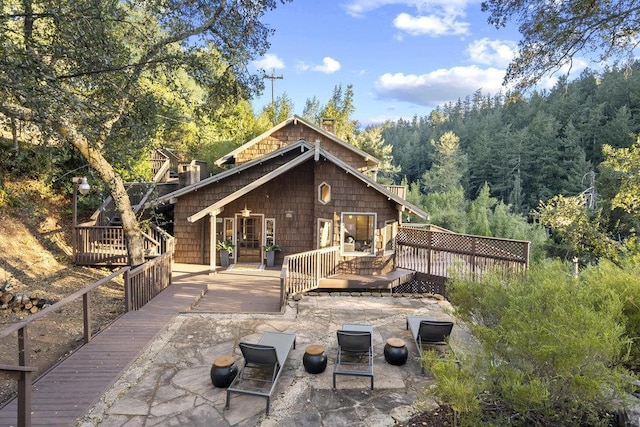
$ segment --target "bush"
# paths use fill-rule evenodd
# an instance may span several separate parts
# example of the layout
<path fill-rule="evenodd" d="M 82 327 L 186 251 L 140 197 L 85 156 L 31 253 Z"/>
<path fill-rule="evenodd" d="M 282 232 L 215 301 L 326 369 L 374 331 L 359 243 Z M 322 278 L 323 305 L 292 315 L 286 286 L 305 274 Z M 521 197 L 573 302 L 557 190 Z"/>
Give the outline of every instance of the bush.
<path fill-rule="evenodd" d="M 483 415 L 488 422 L 504 425 L 593 425 L 601 421 L 602 413 L 612 410 L 615 399 L 623 395 L 628 373 L 622 366 L 629 342 L 626 337 L 622 302 L 618 295 L 598 282 L 576 280 L 569 275 L 566 266 L 558 262 L 546 262 L 531 268 L 524 277 L 506 281 L 497 275 L 489 274 L 477 282 L 453 280 L 449 297 L 459 319 L 469 324 L 480 343 L 480 349 L 473 357 L 462 361 L 466 371 L 472 373 L 476 385 L 474 389 L 484 391 L 479 397 Z"/>
<path fill-rule="evenodd" d="M 635 371 L 640 371 L 640 329 L 640 259 L 636 256 L 622 261 L 622 265 L 618 266 L 609 261 L 601 261 L 598 266 L 589 268 L 582 273 L 582 278 L 584 282 L 592 286 L 600 285 L 615 292 L 619 297 L 623 304 L 623 314 L 625 318 L 625 335 L 634 343 L 630 347 L 629 361 Z"/>

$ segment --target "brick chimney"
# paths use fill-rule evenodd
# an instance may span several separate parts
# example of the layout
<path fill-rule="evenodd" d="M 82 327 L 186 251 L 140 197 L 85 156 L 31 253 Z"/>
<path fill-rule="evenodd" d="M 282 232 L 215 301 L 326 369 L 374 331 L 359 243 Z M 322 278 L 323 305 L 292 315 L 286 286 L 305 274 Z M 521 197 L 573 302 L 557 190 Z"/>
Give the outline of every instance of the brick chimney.
<path fill-rule="evenodd" d="M 330 118 L 322 118 L 321 121 L 321 128 L 324 130 L 333 134 L 335 134 L 336 119 Z"/>

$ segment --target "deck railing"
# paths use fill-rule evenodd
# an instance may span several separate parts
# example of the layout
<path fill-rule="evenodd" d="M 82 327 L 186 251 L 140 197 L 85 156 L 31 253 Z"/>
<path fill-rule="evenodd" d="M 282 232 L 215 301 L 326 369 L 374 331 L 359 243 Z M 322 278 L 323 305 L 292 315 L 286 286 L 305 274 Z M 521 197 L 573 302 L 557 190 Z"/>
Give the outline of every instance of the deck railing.
<path fill-rule="evenodd" d="M 287 295 L 305 292 L 317 288 L 320 279 L 336 273 L 336 269 L 340 261 L 339 246 L 334 246 L 321 249 L 304 252 L 285 256 L 281 273 L 281 301 L 283 305 Z"/>
<path fill-rule="evenodd" d="M 143 264 L 128 271 L 125 276 L 125 306 L 127 311 L 135 311 L 140 309 L 153 298 L 172 283 L 173 252 L 171 251 L 148 261 Z"/>
<path fill-rule="evenodd" d="M 102 265 L 121 266 L 128 265 L 128 257 L 123 227 L 117 226 L 79 226 L 75 228 L 74 240 L 74 263 L 78 265 L 88 265 L 95 266 Z M 143 234 L 145 256 L 154 257 L 173 250 L 173 237 L 153 224 L 150 229 Z"/>
<path fill-rule="evenodd" d="M 6 341 L 8 337 L 17 332 L 18 347 L 17 351 L 18 359 L 18 365 L 0 365 L 0 373 L 4 373 L 18 377 L 17 416 L 17 427 L 27 427 L 31 425 L 31 396 L 33 379 L 36 368 L 31 365 L 31 344 L 27 329 L 30 324 L 52 313 L 58 312 L 64 307 L 82 297 L 83 307 L 83 344 L 88 343 L 92 337 L 90 301 L 90 292 L 114 280 L 128 271 L 130 267 L 124 267 L 104 278 L 76 292 L 30 316 L 25 320 L 14 324 L 0 331 L 0 340 Z"/>
<path fill-rule="evenodd" d="M 0 373 L 17 377 L 18 385 L 17 410 L 18 427 L 27 427 L 31 425 L 31 398 L 32 384 L 36 368 L 31 365 L 31 347 L 29 337 L 27 333 L 27 326 L 33 322 L 44 317 L 53 312 L 58 312 L 63 307 L 81 297 L 83 301 L 83 344 L 87 343 L 92 339 L 90 300 L 90 292 L 101 286 L 109 283 L 122 275 L 124 283 L 124 312 L 137 311 L 164 289 L 172 283 L 172 273 L 174 242 L 174 238 L 158 227 L 152 227 L 147 238 L 161 254 L 139 266 L 132 268 L 128 266 L 122 268 L 108 276 L 78 291 L 30 316 L 25 320 L 0 331 L 0 341 L 17 332 L 18 344 L 18 365 L 10 365 L 0 364 Z"/>
<path fill-rule="evenodd" d="M 406 227 L 401 227 L 398 232 L 396 242 L 396 266 L 432 276 L 447 278 L 454 274 L 471 279 L 476 279 L 484 272 L 497 269 L 505 273 L 521 272 L 527 269 L 529 261 L 529 250 L 530 242 L 524 241 L 477 236 L 425 229 Z"/>

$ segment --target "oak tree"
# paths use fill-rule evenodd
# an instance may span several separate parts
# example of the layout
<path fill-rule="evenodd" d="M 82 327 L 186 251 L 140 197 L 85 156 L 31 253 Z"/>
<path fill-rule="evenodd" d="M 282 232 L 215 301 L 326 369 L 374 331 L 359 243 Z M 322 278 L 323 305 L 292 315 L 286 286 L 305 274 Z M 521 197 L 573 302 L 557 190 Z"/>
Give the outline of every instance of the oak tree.
<path fill-rule="evenodd" d="M 145 124 L 153 124 L 158 101 L 147 83 L 161 77 L 170 81 L 185 72 L 197 84 L 206 89 L 205 101 L 210 109 L 229 99 L 246 99 L 263 88 L 262 78 L 247 71 L 248 62 L 266 52 L 271 30 L 259 21 L 265 12 L 276 7 L 278 0 L 151 0 L 147 1 L 77 0 L 7 0 L 0 3 L 0 116 L 35 126 L 44 140 L 57 144 L 69 144 L 76 148 L 109 189 L 121 217 L 126 237 L 130 264 L 137 265 L 144 261 L 142 235 L 114 158 L 126 156 L 132 144 L 149 141 L 131 141 L 132 129 L 145 129 Z"/>

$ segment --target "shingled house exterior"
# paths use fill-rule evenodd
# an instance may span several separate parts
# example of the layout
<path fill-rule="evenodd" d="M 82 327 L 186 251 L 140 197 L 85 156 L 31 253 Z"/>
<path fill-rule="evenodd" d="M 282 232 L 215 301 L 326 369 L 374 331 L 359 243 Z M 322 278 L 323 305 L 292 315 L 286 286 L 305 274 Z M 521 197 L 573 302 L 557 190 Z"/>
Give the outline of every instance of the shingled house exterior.
<path fill-rule="evenodd" d="M 340 256 L 355 272 L 382 273 L 393 269 L 394 239 L 403 214 L 425 219 L 428 214 L 405 200 L 398 188 L 381 185 L 375 181 L 379 160 L 339 139 L 331 132 L 299 117 L 293 116 L 218 160 L 216 164 L 229 169 L 163 196 L 156 203 L 173 203 L 175 250 L 175 261 L 180 263 L 209 264 L 213 270 L 218 262 L 217 242 L 226 240 L 234 244 L 231 263 L 251 262 L 260 263 L 265 259 L 264 245 L 277 244 L 282 250 L 276 254 L 276 263 L 281 263 L 285 255 L 333 246 L 340 246 Z"/>

